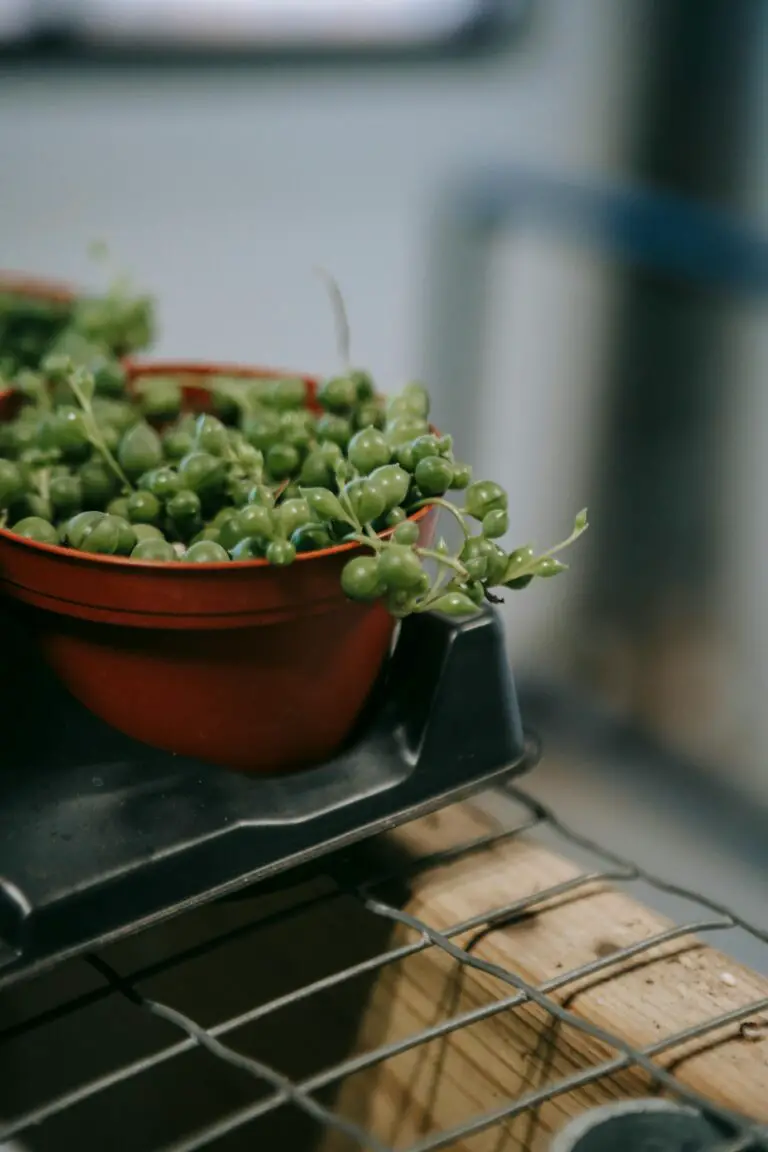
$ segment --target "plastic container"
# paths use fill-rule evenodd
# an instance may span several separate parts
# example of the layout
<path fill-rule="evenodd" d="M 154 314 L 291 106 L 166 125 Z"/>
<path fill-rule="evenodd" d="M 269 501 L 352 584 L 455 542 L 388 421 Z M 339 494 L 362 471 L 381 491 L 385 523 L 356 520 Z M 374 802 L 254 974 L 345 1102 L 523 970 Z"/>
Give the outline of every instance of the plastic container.
<path fill-rule="evenodd" d="M 620 1102 L 592 1109 L 568 1124 L 555 1138 L 551 1146 L 551 1152 L 708 1152 L 723 1148 L 727 1134 L 699 1112 L 663 1099 L 649 1098 Z"/>
<path fill-rule="evenodd" d="M 47 662 L 74 697 L 114 727 L 140 741 L 171 752 L 246 771 L 282 771 L 326 760 L 344 743 L 367 700 L 392 643 L 394 622 L 381 603 L 357 604 L 347 600 L 340 587 L 340 572 L 355 544 L 298 557 L 292 566 L 280 570 L 260 560 L 238 563 L 160 565 L 80 553 L 27 540 L 0 529 L 0 589 L 31 609 L 28 622 Z M 204 407 L 208 394 L 194 388 L 194 377 L 227 374 L 254 377 L 276 374 L 269 370 L 213 365 L 133 362 L 128 368 L 133 377 L 150 373 L 187 376 L 189 407 Z M 424 543 L 430 539 L 434 517 L 428 509 L 416 515 Z"/>

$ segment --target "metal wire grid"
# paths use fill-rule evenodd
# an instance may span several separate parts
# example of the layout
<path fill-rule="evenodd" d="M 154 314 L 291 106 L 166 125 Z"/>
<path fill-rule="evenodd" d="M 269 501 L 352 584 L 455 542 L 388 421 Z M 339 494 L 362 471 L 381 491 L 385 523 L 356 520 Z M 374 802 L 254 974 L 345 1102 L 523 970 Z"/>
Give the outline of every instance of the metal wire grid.
<path fill-rule="evenodd" d="M 641 1049 L 632 1047 L 619 1035 L 581 1019 L 552 996 L 595 973 L 610 976 L 612 969 L 682 937 L 740 928 L 768 946 L 768 932 L 704 896 L 663 880 L 567 827 L 549 807 L 511 783 L 503 787 L 526 814 L 514 826 L 408 862 L 407 867 L 351 883 L 345 878 L 334 891 L 310 898 L 253 925 L 248 923 L 124 976 L 95 952 L 80 959 L 104 980 L 102 985 L 0 1032 L 0 1046 L 110 995 L 118 995 L 140 1012 L 164 1019 L 180 1031 L 179 1041 L 94 1079 L 6 1122 L 0 1129 L 0 1142 L 12 1140 L 121 1083 L 146 1073 L 199 1047 L 227 1066 L 244 1071 L 270 1090 L 268 1095 L 164 1147 L 161 1152 L 190 1152 L 215 1145 L 221 1139 L 289 1104 L 300 1110 L 322 1125 L 336 1130 L 372 1152 L 396 1152 L 381 1139 L 319 1101 L 316 1094 L 350 1076 L 498 1014 L 532 1003 L 543 1008 L 552 1022 L 564 1023 L 611 1047 L 616 1056 L 507 1101 L 450 1129 L 432 1133 L 409 1145 L 406 1152 L 435 1152 L 526 1113 L 532 1115 L 546 1102 L 634 1066 L 645 1071 L 657 1088 L 696 1108 L 721 1126 L 725 1140 L 717 1152 L 744 1152 L 768 1148 L 768 1128 L 707 1101 L 658 1064 L 654 1058 L 725 1028 L 747 1039 L 760 1036 L 768 1025 L 755 1017 L 768 1010 L 768 996 L 694 1024 Z M 240 1052 L 225 1042 L 226 1035 L 367 973 L 373 973 L 426 949 L 439 949 L 459 966 L 487 973 L 511 988 L 510 993 L 473 1009 L 453 1015 L 415 1033 L 348 1058 L 295 1083 L 268 1065 Z M 301 915 L 309 906 L 336 897 L 340 889 L 354 896 L 368 914 L 413 931 L 413 941 L 391 948 L 207 1028 L 176 1009 L 143 995 L 137 985 L 149 978 L 217 948 L 233 938 L 272 921 Z M 597 882 L 622 883 L 641 880 L 658 890 L 694 902 L 711 915 L 675 926 L 561 974 L 535 987 L 514 971 L 482 959 L 472 951 L 483 935 L 511 924 L 552 899 L 575 895 Z M 572 847 L 598 856 L 605 865 L 440 930 L 380 898 L 376 893 L 391 880 L 407 880 L 517 837 L 546 828 Z M 455 941 L 474 933 L 463 947 Z"/>

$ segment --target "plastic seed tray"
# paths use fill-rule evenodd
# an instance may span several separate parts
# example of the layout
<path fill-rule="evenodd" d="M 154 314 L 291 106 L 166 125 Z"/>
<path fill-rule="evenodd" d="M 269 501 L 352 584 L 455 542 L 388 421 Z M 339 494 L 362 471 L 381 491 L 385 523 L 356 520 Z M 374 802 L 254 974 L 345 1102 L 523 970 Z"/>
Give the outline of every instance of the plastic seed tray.
<path fill-rule="evenodd" d="M 17 609 L 1 606 L 0 620 L 5 678 L 1 699 L 4 738 L 0 776 L 0 985 L 87 948 L 399 824 L 530 766 L 536 757 L 535 741 L 525 738 L 498 622 L 491 611 L 460 625 L 434 615 L 408 620 L 362 725 L 346 750 L 329 763 L 290 775 L 250 776 L 170 756 L 138 744 L 107 727 L 68 696 L 36 659 Z"/>

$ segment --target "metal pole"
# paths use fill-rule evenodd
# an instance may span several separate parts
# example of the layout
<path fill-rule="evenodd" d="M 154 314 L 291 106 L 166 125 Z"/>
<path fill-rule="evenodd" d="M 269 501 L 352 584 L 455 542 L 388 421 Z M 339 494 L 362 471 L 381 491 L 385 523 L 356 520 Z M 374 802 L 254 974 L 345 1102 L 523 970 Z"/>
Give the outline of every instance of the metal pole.
<path fill-rule="evenodd" d="M 629 275 L 618 327 L 605 444 L 594 512 L 594 612 L 638 638 L 677 605 L 706 606 L 717 574 L 721 452 L 719 426 L 734 397 L 719 363 L 723 350 L 723 297 L 707 288 L 697 288 L 667 275 L 636 268 Z M 635 170 L 640 182 L 663 187 L 696 200 L 732 205 L 737 199 L 745 150 L 746 114 L 755 65 L 759 63 L 759 4 L 751 0 L 665 0 L 651 5 L 656 23 L 655 48 L 649 54 L 648 108 L 639 132 Z"/>

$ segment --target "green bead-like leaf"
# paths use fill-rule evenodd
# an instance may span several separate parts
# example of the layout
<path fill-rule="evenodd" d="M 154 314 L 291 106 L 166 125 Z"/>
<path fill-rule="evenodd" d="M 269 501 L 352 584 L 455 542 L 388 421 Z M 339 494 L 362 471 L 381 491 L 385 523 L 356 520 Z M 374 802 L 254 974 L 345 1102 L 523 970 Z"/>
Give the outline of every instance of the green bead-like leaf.
<path fill-rule="evenodd" d="M 361 525 L 372 523 L 385 511 L 385 498 L 375 485 L 369 484 L 366 478 L 357 478 L 348 482 L 344 487 L 341 494 Z"/>
<path fill-rule="evenodd" d="M 533 575 L 529 575 L 508 581 L 504 587 L 517 591 L 525 589 L 530 584 L 533 579 Z"/>
<path fill-rule="evenodd" d="M 72 373 L 69 379 L 70 386 L 77 396 L 88 406 L 93 398 L 95 390 L 95 379 L 92 373 L 83 367 L 76 367 Z"/>
<path fill-rule="evenodd" d="M 369 601 L 377 598 L 384 593 L 385 587 L 380 576 L 378 558 L 370 556 L 358 556 L 348 561 L 342 571 L 341 579 L 342 589 L 350 599 L 361 601 Z"/>
<path fill-rule="evenodd" d="M 453 591 L 446 593 L 437 599 L 431 606 L 432 610 L 454 617 L 461 617 L 476 614 L 478 607 L 469 596 L 462 592 Z"/>
<path fill-rule="evenodd" d="M 68 355 L 61 353 L 54 353 L 49 355 L 42 361 L 41 369 L 46 376 L 53 382 L 65 380 L 70 376 L 74 368 L 74 363 L 72 358 Z"/>
<path fill-rule="evenodd" d="M 532 567 L 535 557 L 533 548 L 529 546 L 525 546 L 514 550 L 509 556 L 507 566 L 502 583 L 506 584 L 513 580 L 517 579 L 532 572 Z"/>
<path fill-rule="evenodd" d="M 536 562 L 533 572 L 534 576 L 545 578 L 555 576 L 562 572 L 567 570 L 567 566 L 552 557 L 544 557 Z"/>
<path fill-rule="evenodd" d="M 499 509 L 495 509 L 487 513 L 482 520 L 482 527 L 484 536 L 489 539 L 494 539 L 502 537 L 508 531 L 509 525 L 509 520 L 507 512 Z"/>
<path fill-rule="evenodd" d="M 316 516 L 323 521 L 341 521 L 347 523 L 354 524 L 336 496 L 327 489 L 323 488 L 308 488 L 300 487 L 301 495 L 305 499 Z"/>
<path fill-rule="evenodd" d="M 30 371 L 22 371 L 11 384 L 12 389 L 42 407 L 46 400 L 46 385 L 44 379 L 37 373 Z"/>

